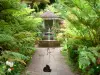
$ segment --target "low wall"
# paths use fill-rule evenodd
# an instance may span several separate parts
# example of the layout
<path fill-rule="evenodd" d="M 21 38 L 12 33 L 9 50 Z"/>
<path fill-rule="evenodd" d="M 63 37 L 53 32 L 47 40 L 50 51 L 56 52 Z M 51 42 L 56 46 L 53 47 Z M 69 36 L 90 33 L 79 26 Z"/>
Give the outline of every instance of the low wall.
<path fill-rule="evenodd" d="M 60 47 L 60 42 L 56 40 L 43 40 L 39 41 L 39 47 Z"/>

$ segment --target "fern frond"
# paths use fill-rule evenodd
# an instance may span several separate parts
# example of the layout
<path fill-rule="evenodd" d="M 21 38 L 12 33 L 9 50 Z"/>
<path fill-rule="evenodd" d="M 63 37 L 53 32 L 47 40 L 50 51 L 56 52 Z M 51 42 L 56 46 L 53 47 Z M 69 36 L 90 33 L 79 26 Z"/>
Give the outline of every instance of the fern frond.
<path fill-rule="evenodd" d="M 14 40 L 15 39 L 11 36 L 6 34 L 0 34 L 0 43 L 3 42 L 9 42 Z"/>
<path fill-rule="evenodd" d="M 80 48 L 78 49 L 79 53 L 79 59 L 78 57 L 79 67 L 81 69 L 86 69 L 91 63 L 96 64 L 96 58 L 98 55 L 97 51 L 95 50 L 88 50 L 92 48 L 87 48 L 86 46 L 82 48 Z"/>
<path fill-rule="evenodd" d="M 27 64 L 23 61 L 26 60 L 29 58 L 27 57 L 22 54 L 15 52 L 8 51 L 4 51 L 2 57 L 1 55 L 0 59 L 4 58 L 7 59 L 11 59 L 13 61 L 17 61 L 25 64 Z"/>

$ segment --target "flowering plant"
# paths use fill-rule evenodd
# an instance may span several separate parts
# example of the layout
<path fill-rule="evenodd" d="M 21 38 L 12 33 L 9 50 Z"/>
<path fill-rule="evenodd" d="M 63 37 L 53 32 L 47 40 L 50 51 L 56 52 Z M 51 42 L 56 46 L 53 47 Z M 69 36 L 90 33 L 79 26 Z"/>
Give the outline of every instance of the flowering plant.
<path fill-rule="evenodd" d="M 6 66 L 7 64 L 8 68 L 7 72 L 10 72 L 15 69 L 12 67 L 14 66 L 14 62 L 12 61 L 8 61 L 10 60 L 6 61 Z"/>

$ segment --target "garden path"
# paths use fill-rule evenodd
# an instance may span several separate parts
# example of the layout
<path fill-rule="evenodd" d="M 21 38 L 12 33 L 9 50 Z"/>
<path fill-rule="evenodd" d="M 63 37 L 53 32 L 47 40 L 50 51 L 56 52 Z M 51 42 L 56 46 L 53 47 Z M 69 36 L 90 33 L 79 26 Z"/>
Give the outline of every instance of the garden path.
<path fill-rule="evenodd" d="M 68 64 L 67 66 L 64 59 L 64 57 L 60 54 L 61 48 L 50 48 L 50 59 L 49 57 L 49 53 L 47 56 L 47 48 L 37 48 L 36 52 L 33 56 L 32 60 L 30 64 L 27 68 L 27 71 L 25 72 L 29 73 L 27 72 L 31 73 L 28 75 L 74 75 L 71 71 L 69 67 L 68 68 Z M 49 64 L 51 69 L 52 69 L 52 72 L 43 72 L 43 68 L 47 65 L 45 64 Z M 23 74 L 26 75 L 27 75 L 27 74 Z"/>

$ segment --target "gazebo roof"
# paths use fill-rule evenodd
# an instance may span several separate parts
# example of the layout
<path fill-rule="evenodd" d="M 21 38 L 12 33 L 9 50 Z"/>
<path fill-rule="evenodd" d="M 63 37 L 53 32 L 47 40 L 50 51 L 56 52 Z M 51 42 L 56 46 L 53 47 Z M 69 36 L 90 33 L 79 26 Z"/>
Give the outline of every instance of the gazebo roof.
<path fill-rule="evenodd" d="M 47 11 L 45 12 L 40 16 L 44 19 L 59 19 L 59 17 L 52 12 L 51 11 Z"/>

